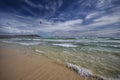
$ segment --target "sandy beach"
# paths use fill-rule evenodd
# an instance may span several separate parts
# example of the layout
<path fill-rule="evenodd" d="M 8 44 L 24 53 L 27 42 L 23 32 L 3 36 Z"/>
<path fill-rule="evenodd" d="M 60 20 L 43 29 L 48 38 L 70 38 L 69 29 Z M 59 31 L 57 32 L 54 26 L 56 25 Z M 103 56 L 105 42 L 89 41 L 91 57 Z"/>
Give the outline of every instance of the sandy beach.
<path fill-rule="evenodd" d="M 44 56 L 40 54 L 38 54 L 34 52 L 28 48 L 20 46 L 10 45 L 3 43 L 1 43 L 0 48 L 0 80 L 88 80 L 87 78 L 81 77 L 72 70 L 68 69 L 67 67 L 52 60 L 47 58 Z"/>

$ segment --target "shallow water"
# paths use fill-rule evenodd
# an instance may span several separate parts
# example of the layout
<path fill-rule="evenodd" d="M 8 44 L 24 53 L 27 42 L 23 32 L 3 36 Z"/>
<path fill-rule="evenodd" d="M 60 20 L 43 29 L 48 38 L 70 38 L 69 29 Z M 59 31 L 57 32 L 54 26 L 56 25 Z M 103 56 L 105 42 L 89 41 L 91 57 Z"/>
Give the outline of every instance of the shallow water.
<path fill-rule="evenodd" d="M 120 39 L 118 38 L 90 38 L 72 39 L 37 39 L 25 39 L 15 38 L 11 39 L 8 39 L 0 40 L 9 43 L 11 43 L 23 45 L 31 47 L 35 52 L 37 49 L 37 52 L 42 54 L 55 60 L 64 62 L 65 63 L 70 63 L 75 64 L 82 67 L 86 68 L 90 70 L 95 74 L 106 77 L 107 78 L 119 78 L 120 76 Z"/>

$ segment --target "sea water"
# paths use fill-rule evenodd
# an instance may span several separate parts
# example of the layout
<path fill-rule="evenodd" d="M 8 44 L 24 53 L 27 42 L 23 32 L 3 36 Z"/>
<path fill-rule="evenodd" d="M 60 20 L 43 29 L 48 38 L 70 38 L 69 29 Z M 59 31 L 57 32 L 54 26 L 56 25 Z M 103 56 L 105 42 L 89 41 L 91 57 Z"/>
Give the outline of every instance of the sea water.
<path fill-rule="evenodd" d="M 90 70 L 92 73 L 93 74 L 99 75 L 107 78 L 116 79 L 120 79 L 120 38 L 87 38 L 69 39 L 43 39 L 39 38 L 35 39 L 21 38 L 14 38 L 10 39 L 7 39 L 1 40 L 5 42 L 12 43 L 22 45 L 30 47 L 35 51 L 40 54 L 43 54 L 53 59 L 58 61 L 62 61 L 64 63 L 68 63 L 81 67 L 79 68 Z"/>

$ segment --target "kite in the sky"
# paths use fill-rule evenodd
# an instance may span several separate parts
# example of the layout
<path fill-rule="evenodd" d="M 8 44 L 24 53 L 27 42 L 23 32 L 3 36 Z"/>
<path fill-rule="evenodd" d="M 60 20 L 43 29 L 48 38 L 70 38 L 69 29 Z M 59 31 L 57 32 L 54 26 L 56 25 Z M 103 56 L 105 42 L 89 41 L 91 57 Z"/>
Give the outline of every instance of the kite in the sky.
<path fill-rule="evenodd" d="M 41 20 L 40 23 L 41 24 L 42 24 Z"/>

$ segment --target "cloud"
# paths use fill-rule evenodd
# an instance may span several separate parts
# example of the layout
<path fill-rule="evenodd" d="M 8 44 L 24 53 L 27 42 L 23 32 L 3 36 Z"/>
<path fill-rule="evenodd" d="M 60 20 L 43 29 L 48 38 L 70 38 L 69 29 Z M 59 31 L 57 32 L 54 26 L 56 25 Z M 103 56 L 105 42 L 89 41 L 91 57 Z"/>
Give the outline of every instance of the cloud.
<path fill-rule="evenodd" d="M 34 33 L 35 31 L 32 29 L 31 29 L 33 25 L 32 26 L 31 21 L 32 23 L 31 18 L 25 17 L 21 16 L 23 17 L 15 15 L 8 14 L 10 15 L 6 14 L 0 14 L 1 15 L 0 18 L 0 31 L 3 33 L 7 33 L 20 34 L 24 34 L 28 33 L 26 34 L 30 33 Z"/>
<path fill-rule="evenodd" d="M 105 29 L 97 31 L 91 31 L 85 32 L 81 32 L 79 36 L 114 36 L 115 38 L 116 34 L 118 34 L 119 33 L 120 35 L 120 29 L 107 28 L 109 29 Z M 119 37 L 120 37 L 120 36 L 116 35 Z"/>
<path fill-rule="evenodd" d="M 3 31 L 11 33 L 27 33 L 31 31 L 27 30 L 21 30 L 17 28 L 10 27 L 7 27 L 3 28 Z"/>
<path fill-rule="evenodd" d="M 58 8 L 62 6 L 63 3 L 62 0 L 58 0 Z"/>
<path fill-rule="evenodd" d="M 114 6 L 112 4 L 112 0 L 100 0 L 97 2 L 97 6 L 96 7 L 100 9 L 103 9 L 108 8 Z"/>
<path fill-rule="evenodd" d="M 58 35 L 71 36 L 114 36 L 118 34 L 120 34 L 120 18 L 119 14 L 120 16 L 120 11 L 114 11 L 113 13 L 101 15 L 103 13 L 95 13 L 88 15 L 89 17 L 87 19 L 89 18 L 93 18 L 89 24 L 84 24 L 86 25 L 81 24 L 84 22 L 84 20 L 82 20 L 82 18 L 80 22 L 79 19 L 66 21 L 67 22 L 61 22 L 60 26 L 57 26 L 63 28 L 61 29 L 58 28 L 60 31 L 55 32 L 55 36 L 56 35 L 60 36 Z M 66 31 L 64 30 L 65 28 L 63 27 L 66 27 L 67 30 Z M 67 31 L 74 31 L 72 32 L 65 32 Z M 58 25 L 60 24 L 55 24 Z M 86 21 L 88 20 L 85 20 Z"/>
<path fill-rule="evenodd" d="M 120 23 L 120 17 L 118 15 L 114 15 L 112 16 L 104 16 L 93 20 L 93 22 L 87 25 L 84 26 L 88 29 L 92 28 L 90 29 L 93 29 L 99 27 L 101 27 L 114 24 L 119 23 Z"/>
<path fill-rule="evenodd" d="M 41 12 L 41 10 L 45 11 L 43 10 L 48 10 L 49 12 L 47 13 L 54 13 L 55 12 L 57 8 L 61 7 L 62 3 L 62 1 L 61 0 L 53 1 L 52 0 L 49 2 L 45 1 L 45 4 L 42 4 L 42 3 L 38 1 L 37 4 L 33 1 L 29 0 L 25 0 L 24 2 L 28 4 L 30 6 L 34 8 L 36 8 L 40 10 Z"/>
<path fill-rule="evenodd" d="M 88 14 L 85 19 L 87 20 L 88 19 L 94 18 L 102 15 L 104 12 L 95 12 Z"/>
<path fill-rule="evenodd" d="M 10 33 L 17 34 L 29 34 L 30 32 L 30 34 L 34 33 L 34 30 L 30 29 L 19 28 L 16 26 L 17 27 L 9 26 L 3 26 L 2 28 L 1 26 L 1 31 L 5 33 L 9 33 L 12 34 Z"/>
<path fill-rule="evenodd" d="M 39 3 L 40 4 L 35 4 L 29 0 L 25 0 L 26 3 L 32 7 L 39 8 L 43 8 L 43 5 Z"/>
<path fill-rule="evenodd" d="M 102 15 L 101 16 L 102 12 L 100 13 L 96 12 L 94 13 L 90 13 L 86 18 L 86 20 L 82 19 L 67 20 L 63 22 L 59 21 L 58 23 L 57 21 L 55 22 L 51 20 L 43 19 L 33 18 L 21 16 L 15 15 L 5 14 L 0 16 L 0 31 L 5 33 L 22 34 L 36 34 L 41 32 L 50 33 L 55 33 L 53 32 L 60 33 L 58 32 L 62 33 L 63 31 L 63 34 L 67 36 L 68 35 L 77 35 L 77 36 L 81 35 L 85 36 L 83 35 L 105 35 L 103 34 L 109 35 L 119 33 L 120 26 L 119 22 L 120 24 L 120 12 L 118 11 L 112 13 L 110 14 Z M 89 21 L 90 19 L 90 23 L 88 24 L 83 24 L 85 20 L 86 22 Z M 99 29 L 97 30 L 95 29 L 100 28 L 105 28 L 103 27 L 107 27 L 104 31 L 104 29 L 99 30 Z M 40 20 L 43 23 L 41 24 L 40 25 Z M 111 29 L 110 25 L 113 25 L 112 28 Z M 78 33 L 74 32 L 77 31 Z M 117 26 L 119 27 L 114 27 Z M 114 25 L 112 24 L 116 24 Z M 92 18 L 94 19 L 91 19 Z"/>
<path fill-rule="evenodd" d="M 61 31 L 69 31 L 74 29 L 73 25 L 74 26 L 78 24 L 81 24 L 83 20 L 82 19 L 78 19 L 76 20 L 71 20 L 63 22 L 57 22 L 55 23 L 43 20 L 40 21 L 44 21 L 42 22 L 44 23 L 39 26 L 45 26 L 40 28 L 42 29 L 39 30 L 47 32 L 59 31 L 63 30 Z"/>
<path fill-rule="evenodd" d="M 81 19 L 78 19 L 74 20 L 70 20 L 59 24 L 59 25 L 68 26 L 73 26 L 77 24 L 82 24 L 83 20 Z"/>
<path fill-rule="evenodd" d="M 98 28 L 102 26 L 113 24 L 119 22 L 119 18 L 118 15 L 115 15 L 110 17 L 110 15 L 105 15 L 105 16 L 97 18 L 98 19 L 93 19 L 93 23 L 92 23 L 85 25 L 81 24 L 83 23 L 83 20 L 81 19 L 71 20 L 63 22 L 54 22 L 50 20 L 49 21 L 44 19 L 37 19 L 29 18 L 26 20 L 22 17 L 16 16 L 11 19 L 5 19 L 4 17 L 4 20 L 0 20 L 1 22 L 4 26 L 5 27 L 2 27 L 4 32 L 15 33 L 32 33 L 47 32 L 62 31 L 76 31 L 74 30 L 81 31 L 87 31 L 85 32 L 92 30 L 96 28 Z M 42 23 L 43 24 L 39 24 L 40 20 Z M 119 24 L 118 25 L 119 27 Z"/>
<path fill-rule="evenodd" d="M 105 15 L 103 16 L 93 20 L 93 23 L 92 23 L 86 26 L 90 27 L 89 26 L 95 27 L 94 26 L 98 27 L 96 26 L 103 26 L 112 24 L 119 23 L 120 21 L 120 15 L 119 17 L 120 13 L 118 14 Z"/>

